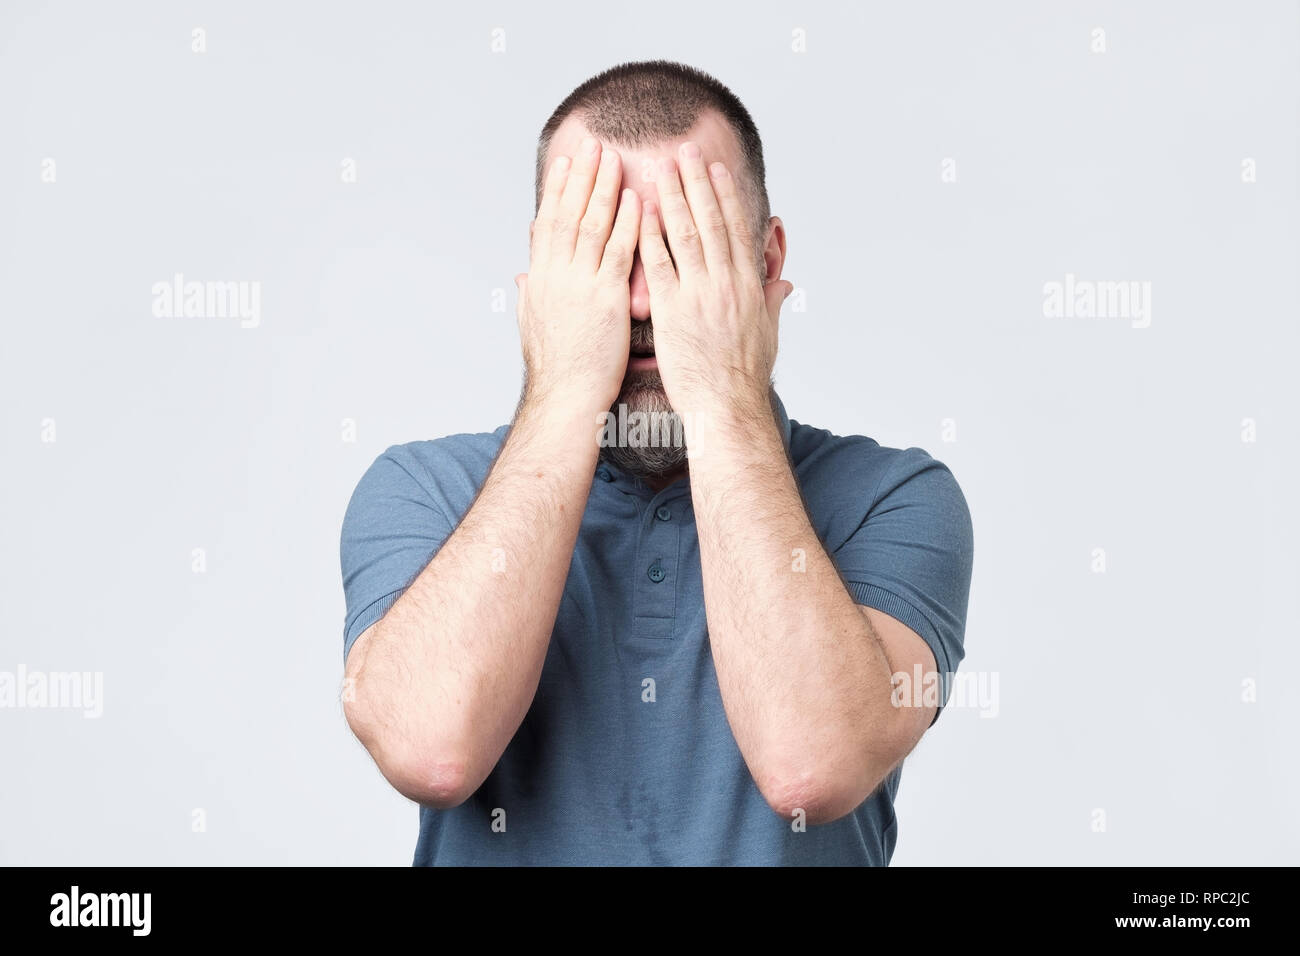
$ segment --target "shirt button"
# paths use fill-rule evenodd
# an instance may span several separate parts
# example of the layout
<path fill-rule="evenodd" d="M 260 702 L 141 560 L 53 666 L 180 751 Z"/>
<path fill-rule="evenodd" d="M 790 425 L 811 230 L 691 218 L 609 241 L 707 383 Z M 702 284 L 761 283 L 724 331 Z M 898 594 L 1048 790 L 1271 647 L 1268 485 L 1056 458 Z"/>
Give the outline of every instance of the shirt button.
<path fill-rule="evenodd" d="M 658 520 L 667 522 L 671 517 L 671 510 L 666 506 L 660 506 L 656 511 L 656 516 Z"/>
<path fill-rule="evenodd" d="M 657 563 L 653 563 L 648 570 L 648 576 L 652 582 L 659 583 L 663 581 L 666 576 L 666 571 Z"/>
<path fill-rule="evenodd" d="M 597 474 L 603 481 L 610 482 L 614 480 L 613 475 L 606 468 L 600 468 Z"/>

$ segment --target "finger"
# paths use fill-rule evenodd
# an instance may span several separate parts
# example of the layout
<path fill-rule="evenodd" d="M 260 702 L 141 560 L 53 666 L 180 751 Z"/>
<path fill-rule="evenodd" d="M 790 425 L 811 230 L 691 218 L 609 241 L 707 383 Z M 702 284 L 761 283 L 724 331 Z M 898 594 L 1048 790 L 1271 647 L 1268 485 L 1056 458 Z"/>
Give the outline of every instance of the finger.
<path fill-rule="evenodd" d="M 607 149 L 602 151 L 594 188 L 579 228 L 573 261 L 586 267 L 588 271 L 594 273 L 599 269 L 619 204 L 619 186 L 622 176 L 621 160 L 617 150 Z"/>
<path fill-rule="evenodd" d="M 622 191 L 616 219 L 600 265 L 600 276 L 613 282 L 628 283 L 637 244 L 640 221 L 642 214 L 639 197 L 635 190 L 629 188 Z"/>
<path fill-rule="evenodd" d="M 698 145 L 693 142 L 685 142 L 679 148 L 681 177 L 692 218 L 698 233 L 705 261 L 710 272 L 720 272 L 730 266 L 731 254 L 726 225 L 709 173 Z"/>
<path fill-rule="evenodd" d="M 732 264 L 745 265 L 755 262 L 756 258 L 748 213 L 737 188 L 736 181 L 722 162 L 714 162 L 709 168 L 714 191 L 717 196 L 729 239 L 730 256 Z"/>
<path fill-rule="evenodd" d="M 579 225 L 585 213 L 597 173 L 601 151 L 601 143 L 593 137 L 587 137 L 583 141 L 574 159 L 552 227 L 552 255 L 564 261 L 572 261 Z"/>
<path fill-rule="evenodd" d="M 554 158 L 547 175 L 542 196 L 537 215 L 530 230 L 530 255 L 533 262 L 543 262 L 549 260 L 553 219 L 559 207 L 559 203 L 571 164 L 570 157 L 561 155 Z"/>
<path fill-rule="evenodd" d="M 649 290 L 653 299 L 660 299 L 676 285 L 678 277 L 661 232 L 659 222 L 659 211 L 654 201 L 647 201 L 642 211 L 640 226 L 639 251 Z"/>
<path fill-rule="evenodd" d="M 656 184 L 658 196 L 658 205 L 662 212 L 665 238 L 680 271 L 683 276 L 689 272 L 705 272 L 705 264 L 697 230 L 681 187 L 676 165 L 671 158 L 661 158 L 656 165 Z"/>

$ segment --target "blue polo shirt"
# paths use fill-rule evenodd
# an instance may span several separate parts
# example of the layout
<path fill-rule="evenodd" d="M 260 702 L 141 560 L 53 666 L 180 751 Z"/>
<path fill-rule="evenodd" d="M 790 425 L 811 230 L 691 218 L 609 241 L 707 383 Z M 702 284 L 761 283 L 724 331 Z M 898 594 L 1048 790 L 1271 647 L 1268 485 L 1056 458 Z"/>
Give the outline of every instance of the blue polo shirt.
<path fill-rule="evenodd" d="M 887 865 L 898 837 L 894 809 L 901 765 L 851 815 L 798 832 L 767 805 L 744 763 L 724 712 L 708 639 L 697 532 L 688 479 L 657 492 L 603 461 L 596 470 L 535 699 L 519 729 L 484 784 L 460 806 L 445 810 L 420 807 L 415 865 L 827 865 Z M 894 449 L 862 436 L 843 437 L 790 420 L 778 399 L 780 422 L 813 526 L 855 600 L 889 614 L 916 631 L 931 647 L 941 674 L 952 675 L 961 660 L 974 539 L 966 500 L 949 469 L 919 448 Z M 349 503 L 341 532 L 341 562 L 346 604 L 344 654 L 367 627 L 380 619 L 429 561 L 468 510 L 509 428 L 391 446 L 364 473 Z"/>

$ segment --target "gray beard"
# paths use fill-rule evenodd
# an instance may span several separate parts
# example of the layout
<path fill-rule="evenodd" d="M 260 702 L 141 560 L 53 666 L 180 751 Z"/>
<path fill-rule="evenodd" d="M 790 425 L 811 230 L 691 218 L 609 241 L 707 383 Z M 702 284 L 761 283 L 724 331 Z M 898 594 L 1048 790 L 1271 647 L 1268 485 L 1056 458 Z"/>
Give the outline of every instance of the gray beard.
<path fill-rule="evenodd" d="M 625 416 L 635 412 L 642 412 L 667 424 L 671 435 L 680 436 L 680 440 L 655 444 L 615 443 L 602 446 L 599 458 L 627 473 L 642 478 L 662 478 L 681 469 L 687 462 L 687 450 L 680 419 L 669 403 L 658 372 L 639 372 L 627 376 L 617 399 L 610 411 L 616 420 L 620 414 L 620 405 Z"/>

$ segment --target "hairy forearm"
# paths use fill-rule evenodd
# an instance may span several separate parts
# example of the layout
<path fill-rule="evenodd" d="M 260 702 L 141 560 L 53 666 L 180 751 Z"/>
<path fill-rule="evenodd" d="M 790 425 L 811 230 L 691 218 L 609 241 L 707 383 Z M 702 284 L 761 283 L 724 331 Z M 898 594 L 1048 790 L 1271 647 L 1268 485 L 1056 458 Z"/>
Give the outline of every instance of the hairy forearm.
<path fill-rule="evenodd" d="M 431 805 L 450 806 L 463 801 L 485 780 L 522 721 L 535 695 L 590 487 L 598 451 L 594 436 L 595 413 L 582 402 L 529 396 L 522 404 L 502 449 L 470 510 L 428 565 L 349 658 L 348 671 L 355 682 L 347 719 L 391 783 L 408 797 Z"/>
<path fill-rule="evenodd" d="M 863 800 L 898 759 L 897 742 L 902 726 L 899 710 L 891 704 L 891 669 L 887 658 L 810 524 L 776 424 L 765 404 L 749 408 L 717 407 L 700 421 L 709 423 L 707 439 L 695 443 L 689 435 L 691 487 L 697 522 L 710 641 L 724 706 L 737 743 L 761 791 L 776 811 L 790 817 L 800 807 L 813 822 L 835 819 Z"/>

